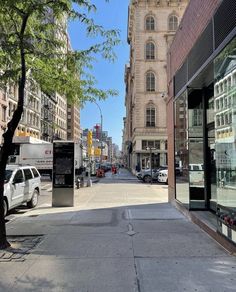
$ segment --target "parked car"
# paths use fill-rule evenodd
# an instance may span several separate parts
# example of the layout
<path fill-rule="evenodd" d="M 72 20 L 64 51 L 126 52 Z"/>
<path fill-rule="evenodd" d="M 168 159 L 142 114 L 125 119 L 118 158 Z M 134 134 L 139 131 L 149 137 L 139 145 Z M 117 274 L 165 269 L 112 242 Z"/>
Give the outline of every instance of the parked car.
<path fill-rule="evenodd" d="M 146 169 L 136 174 L 136 176 L 139 180 L 143 180 L 143 182 L 148 183 L 150 183 L 152 179 L 152 181 L 158 181 L 158 175 L 161 170 L 169 168 L 168 167 L 167 165 L 163 165 L 156 168 L 152 169 L 152 178 L 151 175 L 151 171 L 150 169 Z"/>
<path fill-rule="evenodd" d="M 168 169 L 164 170 L 160 170 L 158 176 L 158 182 L 164 183 L 168 184 Z"/>
<path fill-rule="evenodd" d="M 27 166 L 7 165 L 5 173 L 4 192 L 4 215 L 6 216 L 8 211 L 21 205 L 26 202 L 29 208 L 33 208 L 37 205 L 38 201 L 38 197 L 40 193 L 41 189 L 41 178 L 39 173 L 37 169 L 33 166 Z"/>
<path fill-rule="evenodd" d="M 147 173 L 150 173 L 150 169 L 145 169 L 141 170 L 141 171 L 136 173 L 136 176 L 139 180 L 143 180 L 143 176 Z"/>

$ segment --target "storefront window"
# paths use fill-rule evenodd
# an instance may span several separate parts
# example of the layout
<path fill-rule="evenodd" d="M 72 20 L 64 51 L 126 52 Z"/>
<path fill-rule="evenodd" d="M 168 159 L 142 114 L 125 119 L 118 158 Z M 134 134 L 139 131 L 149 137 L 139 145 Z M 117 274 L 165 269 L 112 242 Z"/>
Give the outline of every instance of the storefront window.
<path fill-rule="evenodd" d="M 203 138 L 203 90 L 197 89 L 192 89 L 188 93 L 188 131 L 189 153 L 189 176 L 190 198 L 190 208 L 193 209 L 204 208 L 205 204 L 204 191 L 205 184 L 204 175 L 204 161 Z"/>
<path fill-rule="evenodd" d="M 187 94 L 185 93 L 179 97 L 175 102 L 175 167 L 176 189 L 176 199 L 182 203 L 187 207 L 189 207 L 189 172 L 188 149 L 188 115 L 187 98 Z"/>
<path fill-rule="evenodd" d="M 236 78 L 235 80 L 236 72 L 236 37 L 217 57 L 214 61 L 214 86 L 215 108 L 215 148 L 216 170 L 216 182 L 217 204 L 229 207 L 236 207 Z"/>

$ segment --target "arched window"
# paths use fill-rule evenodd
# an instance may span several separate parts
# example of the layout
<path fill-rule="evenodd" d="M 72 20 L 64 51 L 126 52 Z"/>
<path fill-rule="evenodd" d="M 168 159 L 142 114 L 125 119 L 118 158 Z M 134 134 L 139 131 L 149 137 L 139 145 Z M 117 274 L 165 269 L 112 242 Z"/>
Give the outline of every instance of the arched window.
<path fill-rule="evenodd" d="M 154 60 L 155 58 L 155 46 L 153 42 L 149 42 L 147 43 L 146 44 L 146 60 Z"/>
<path fill-rule="evenodd" d="M 155 76 L 153 72 L 147 72 L 146 75 L 146 91 L 151 92 L 155 91 Z"/>
<path fill-rule="evenodd" d="M 168 27 L 169 25 L 169 30 L 173 31 L 177 30 L 178 26 L 178 17 L 174 15 L 172 15 L 170 16 L 168 22 L 169 20 Z"/>
<path fill-rule="evenodd" d="M 155 127 L 156 123 L 156 110 L 154 106 L 152 105 L 148 105 L 146 108 L 146 127 Z"/>
<path fill-rule="evenodd" d="M 155 29 L 155 21 L 153 16 L 147 16 L 146 19 L 145 26 L 146 30 L 150 31 L 154 31 Z"/>

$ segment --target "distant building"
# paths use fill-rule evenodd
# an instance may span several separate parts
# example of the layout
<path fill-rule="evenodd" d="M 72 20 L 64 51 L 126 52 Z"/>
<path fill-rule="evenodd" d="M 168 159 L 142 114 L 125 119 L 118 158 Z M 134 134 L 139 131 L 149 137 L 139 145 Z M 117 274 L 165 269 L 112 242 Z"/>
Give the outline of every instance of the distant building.
<path fill-rule="evenodd" d="M 67 138 L 68 140 L 72 140 L 75 142 L 79 143 L 80 141 L 82 131 L 80 127 L 80 110 L 78 106 L 74 105 L 67 105 Z"/>
<path fill-rule="evenodd" d="M 126 96 L 125 95 L 126 117 L 124 121 L 123 151 L 128 167 L 135 172 L 136 165 L 139 164 L 141 168 L 146 168 L 150 163 L 150 149 L 152 149 L 152 166 L 156 167 L 160 165 L 167 164 L 167 131 L 166 120 L 167 84 L 167 51 L 172 41 L 188 2 L 187 0 L 177 0 L 173 1 L 165 0 L 159 1 L 149 0 L 131 0 L 129 5 L 128 26 L 128 42 L 130 45 L 130 62 L 126 65 L 125 70 Z"/>
<path fill-rule="evenodd" d="M 57 102 L 55 98 L 55 95 L 49 95 L 42 92 L 41 93 L 41 139 L 50 142 L 52 142 L 54 138 L 55 123 L 56 117 L 56 104 Z"/>
<path fill-rule="evenodd" d="M 81 135 L 80 124 L 80 110 L 78 106 L 72 105 L 71 106 L 67 104 L 67 97 L 56 92 L 50 95 L 43 92 L 38 84 L 29 76 L 26 83 L 25 90 L 25 95 L 23 115 L 15 132 L 15 136 L 28 136 L 51 142 L 54 140 L 71 140 L 78 141 Z M 7 122 L 11 119 L 16 108 L 18 100 L 18 87 L 17 83 L 9 83 L 5 88 L 0 88 L 0 103 L 1 107 L 0 132 L 1 138 L 7 127 Z M 65 42 L 64 50 L 71 50 L 69 39 L 67 32 L 67 18 L 65 17 L 61 22 L 61 24 L 64 28 L 66 33 L 55 32 L 59 38 Z"/>

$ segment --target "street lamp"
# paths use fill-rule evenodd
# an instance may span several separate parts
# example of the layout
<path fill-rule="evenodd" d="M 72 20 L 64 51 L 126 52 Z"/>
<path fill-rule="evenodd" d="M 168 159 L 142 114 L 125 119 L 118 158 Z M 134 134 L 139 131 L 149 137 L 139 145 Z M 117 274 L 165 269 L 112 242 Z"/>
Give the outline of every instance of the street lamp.
<path fill-rule="evenodd" d="M 100 161 L 100 170 L 101 168 L 102 163 L 103 151 L 102 136 L 103 119 L 102 112 L 100 106 L 96 103 L 98 102 L 93 101 L 94 105 L 95 103 L 98 108 L 100 112 L 100 126 L 101 124 L 100 129 L 100 138 L 101 146 Z"/>
<path fill-rule="evenodd" d="M 151 179 L 151 185 L 153 180 L 152 171 L 152 151 L 155 151 L 157 149 L 153 147 L 145 147 L 147 148 L 145 149 L 150 151 L 150 159 L 149 157 L 150 161 L 150 165 Z"/>

